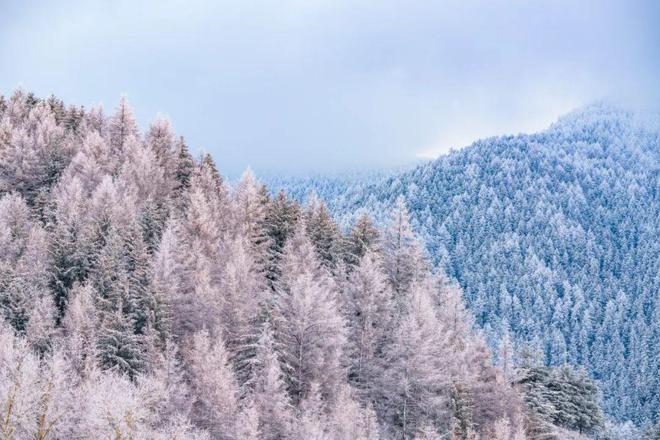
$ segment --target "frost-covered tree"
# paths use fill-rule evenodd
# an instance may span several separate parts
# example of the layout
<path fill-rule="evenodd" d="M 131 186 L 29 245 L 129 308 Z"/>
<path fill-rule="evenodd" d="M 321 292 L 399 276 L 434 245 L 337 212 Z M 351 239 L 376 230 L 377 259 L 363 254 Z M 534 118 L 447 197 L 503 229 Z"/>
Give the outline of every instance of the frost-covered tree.
<path fill-rule="evenodd" d="M 385 231 L 383 247 L 385 251 L 384 268 L 392 287 L 397 295 L 405 294 L 410 288 L 413 282 L 421 278 L 427 268 L 421 247 L 410 225 L 404 197 L 398 197 L 389 225 Z"/>
<path fill-rule="evenodd" d="M 293 409 L 287 393 L 285 379 L 275 348 L 275 341 L 270 326 L 267 321 L 263 327 L 261 334 L 257 343 L 256 354 L 252 366 L 252 376 L 248 385 L 258 415 L 260 431 L 264 440 L 288 438 L 291 432 L 293 419 Z"/>
<path fill-rule="evenodd" d="M 343 308 L 348 326 L 348 378 L 356 388 L 364 393 L 366 398 L 375 396 L 377 385 L 377 379 L 386 367 L 383 363 L 380 355 L 385 347 L 388 335 L 386 333 L 390 326 L 390 321 L 393 317 L 392 293 L 384 275 L 381 270 L 380 260 L 377 254 L 369 252 L 364 255 L 359 264 L 351 273 L 345 287 Z"/>
<path fill-rule="evenodd" d="M 332 280 L 318 261 L 315 250 L 304 229 L 304 225 L 300 223 L 285 247 L 282 259 L 282 274 L 278 284 L 274 300 L 273 323 L 283 365 L 287 375 L 288 391 L 295 405 L 301 402 L 309 391 L 312 383 L 318 383 L 326 398 L 332 398 L 338 385 L 344 374 L 341 359 L 345 335 L 344 321 L 339 311 L 338 294 Z"/>
<path fill-rule="evenodd" d="M 227 352 L 221 339 L 212 340 L 208 332 L 202 330 L 193 336 L 190 351 L 187 355 L 190 382 L 193 395 L 193 410 L 192 421 L 200 428 L 208 430 L 214 438 L 223 439 L 235 439 L 236 427 L 236 420 L 240 411 L 238 403 L 238 385 L 230 366 Z"/>
<path fill-rule="evenodd" d="M 439 331 L 439 325 L 430 293 L 426 285 L 416 285 L 410 293 L 402 314 L 397 317 L 391 328 L 391 341 L 384 349 L 383 361 L 387 367 L 378 378 L 379 382 L 376 390 L 378 398 L 374 399 L 376 409 L 387 425 L 392 436 L 405 438 L 413 436 L 420 429 L 430 424 L 436 425 L 447 416 L 446 411 L 449 395 L 447 391 L 450 379 L 449 373 L 445 367 L 445 357 L 448 353 L 443 351 L 445 335 Z"/>
<path fill-rule="evenodd" d="M 621 423 L 630 418 L 639 425 L 657 420 L 658 383 L 643 359 L 657 358 L 657 344 L 640 344 L 641 326 L 656 322 L 658 279 L 658 226 L 657 169 L 660 128 L 657 113 L 636 112 L 601 103 L 573 111 L 539 133 L 485 139 L 412 169 L 365 176 L 318 177 L 295 179 L 272 179 L 297 200 L 304 200 L 305 195 L 316 191 L 342 225 L 351 224 L 360 210 L 367 210 L 380 225 L 402 195 L 410 209 L 410 224 L 423 241 L 431 259 L 464 289 L 465 299 L 479 326 L 489 331 L 488 342 L 495 351 L 506 328 L 515 347 L 537 340 L 543 344 L 543 363 L 557 365 L 565 363 L 582 365 L 602 387 L 604 411 Z"/>
<path fill-rule="evenodd" d="M 379 252 L 381 247 L 380 240 L 380 233 L 369 216 L 365 213 L 359 217 L 355 224 L 350 231 L 345 241 L 344 252 L 344 257 L 348 263 L 354 265 L 358 264 L 364 255 L 369 252 Z"/>
<path fill-rule="evenodd" d="M 4 319 L 12 325 L 17 331 L 24 332 L 28 327 L 31 315 L 37 310 L 43 310 L 36 305 L 47 306 L 45 302 L 48 298 L 48 270 L 50 263 L 48 252 L 48 238 L 46 233 L 39 223 L 34 219 L 32 213 L 21 196 L 14 193 L 3 196 L 0 200 L 0 246 L 3 250 L 0 254 L 0 309 Z"/>
<path fill-rule="evenodd" d="M 331 214 L 341 203 L 312 198 L 305 210 L 283 193 L 273 195 L 249 172 L 232 188 L 221 177 L 210 154 L 194 159 L 166 121 L 157 120 L 143 137 L 124 99 L 110 118 L 100 109 L 87 110 L 19 91 L 0 105 L 0 257 L 0 429 L 3 438 L 291 439 L 488 438 L 518 440 L 528 438 L 580 438 L 580 432 L 592 434 L 601 426 L 597 389 L 589 379 L 562 366 L 580 362 L 592 369 L 607 396 L 635 393 L 640 398 L 621 400 L 619 413 L 636 412 L 638 420 L 653 418 L 658 381 L 648 375 L 656 358 L 658 309 L 650 290 L 634 294 L 611 277 L 588 235 L 602 230 L 594 225 L 581 231 L 569 213 L 553 211 L 553 204 L 523 210 L 534 220 L 513 229 L 487 223 L 490 218 L 514 220 L 514 207 L 504 206 L 499 185 L 478 186 L 476 215 L 460 184 L 479 182 L 480 166 L 460 172 L 459 193 L 443 198 L 452 209 L 440 220 L 435 209 L 423 205 L 407 179 L 389 181 L 387 189 L 410 200 L 410 217 L 402 198 L 395 207 L 372 197 L 365 204 L 374 221 L 357 208 L 339 224 Z M 612 218 L 605 223 L 618 225 L 647 245 L 643 252 L 620 253 L 607 248 L 611 258 L 623 255 L 622 266 L 654 267 L 652 234 Z M 557 273 L 557 262 L 570 265 L 573 260 L 619 287 L 614 296 L 602 284 Z M 567 233 L 574 249 L 525 239 L 527 232 L 540 230 L 545 238 Z M 348 202 L 368 187 L 350 188 L 327 184 Z M 564 205 L 579 214 L 584 194 L 568 187 L 571 198 Z M 440 189 L 453 174 L 448 171 L 434 183 Z M 504 242 L 488 240 L 494 232 L 505 234 Z M 389 212 L 392 220 L 386 230 L 379 227 Z M 420 243 L 425 242 L 431 257 L 428 261 Z M 559 369 L 543 367 L 544 362 L 562 365 Z M 495 367 L 487 341 L 495 348 Z M 644 274 L 652 288 L 653 271 Z M 548 323 L 547 339 L 539 323 Z M 641 284 L 629 277 L 636 293 Z M 445 266 L 432 271 L 431 261 Z"/>
<path fill-rule="evenodd" d="M 271 201 L 268 205 L 266 212 L 265 227 L 268 238 L 269 245 L 268 252 L 269 264 L 266 270 L 266 276 L 270 286 L 273 287 L 273 283 L 279 278 L 280 272 L 279 263 L 283 253 L 286 242 L 293 233 L 301 215 L 300 208 L 297 203 L 290 201 L 283 192 L 279 192 Z"/>
<path fill-rule="evenodd" d="M 319 261 L 326 267 L 331 270 L 335 268 L 340 260 L 342 244 L 342 238 L 339 232 L 339 228 L 333 220 L 324 203 L 322 202 L 311 202 L 305 214 L 306 226 L 307 233 L 315 247 Z"/>
<path fill-rule="evenodd" d="M 122 157 L 126 143 L 131 138 L 137 138 L 139 135 L 137 124 L 130 106 L 126 97 L 122 95 L 119 104 L 114 113 L 108 122 L 108 138 L 112 152 L 118 157 Z"/>

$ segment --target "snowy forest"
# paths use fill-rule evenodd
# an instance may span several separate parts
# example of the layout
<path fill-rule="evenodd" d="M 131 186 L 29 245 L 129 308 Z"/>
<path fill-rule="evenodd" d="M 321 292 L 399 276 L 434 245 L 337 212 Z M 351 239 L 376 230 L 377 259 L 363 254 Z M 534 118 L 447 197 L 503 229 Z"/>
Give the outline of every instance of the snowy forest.
<path fill-rule="evenodd" d="M 272 179 L 272 186 L 285 189 L 292 198 L 303 201 L 311 192 L 324 199 L 341 224 L 348 225 L 363 211 L 376 215 L 376 224 L 386 224 L 388 212 L 402 194 L 406 198 L 414 228 L 424 243 L 433 261 L 464 289 L 465 300 L 493 352 L 495 364 L 504 365 L 510 361 L 499 357 L 498 346 L 511 343 L 516 365 L 522 352 L 531 348 L 545 365 L 580 365 L 600 386 L 605 414 L 622 424 L 632 420 L 638 427 L 657 423 L 660 406 L 660 235 L 659 172 L 660 160 L 660 115 L 627 111 L 601 102 L 568 114 L 543 132 L 530 135 L 509 136 L 486 139 L 424 165 L 383 178 L 376 175 Z"/>
<path fill-rule="evenodd" d="M 311 196 L 305 204 L 265 186 L 248 170 L 234 185 L 221 178 L 211 155 L 194 156 L 166 119 L 158 119 L 142 134 L 125 98 L 107 115 L 102 108 L 87 109 L 20 90 L 0 100 L 0 431 L 2 439 L 425 439 L 496 440 L 601 438 L 616 439 L 658 438 L 658 305 L 657 174 L 639 175 L 645 155 L 627 155 L 624 165 L 609 158 L 606 144 L 586 143 L 574 151 L 575 130 L 565 122 L 537 139 L 510 138 L 491 141 L 387 181 L 377 198 L 365 192 L 363 203 L 377 218 L 362 214 L 338 224 L 322 200 Z M 535 177 L 549 159 L 555 168 L 568 167 L 562 154 L 588 157 L 565 173 L 592 182 L 579 193 L 573 184 Z M 586 229 L 573 216 L 586 215 L 585 207 L 594 196 L 608 201 Z M 564 150 L 543 150 L 544 138 L 566 141 Z M 657 132 L 651 150 L 640 150 L 657 160 Z M 596 178 L 621 172 L 631 180 Z M 597 170 L 587 165 L 592 157 L 605 165 Z M 542 193 L 547 201 L 539 205 L 534 192 Z M 491 185 L 503 172 L 511 178 Z M 610 234 L 612 241 L 598 241 L 599 234 Z M 619 206 L 636 206 L 630 214 Z M 584 128 L 584 137 L 599 134 Z M 514 220 L 531 214 L 529 222 Z M 503 244 L 492 237 L 507 236 Z"/>

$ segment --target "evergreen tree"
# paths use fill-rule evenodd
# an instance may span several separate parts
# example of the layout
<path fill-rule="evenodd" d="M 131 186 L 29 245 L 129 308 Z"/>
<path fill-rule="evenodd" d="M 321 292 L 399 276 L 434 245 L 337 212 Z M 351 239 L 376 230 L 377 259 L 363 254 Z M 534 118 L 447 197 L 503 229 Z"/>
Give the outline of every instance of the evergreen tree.
<path fill-rule="evenodd" d="M 324 203 L 312 203 L 305 214 L 306 220 L 306 231 L 315 248 L 319 261 L 326 267 L 331 270 L 335 269 L 339 262 L 342 243 L 342 237 L 338 227 L 331 217 Z"/>
<path fill-rule="evenodd" d="M 269 247 L 268 252 L 269 264 L 266 271 L 266 277 L 272 289 L 274 285 L 280 275 L 280 270 L 279 265 L 285 245 L 288 239 L 292 234 L 301 215 L 299 206 L 295 202 L 289 201 L 283 192 L 279 192 L 275 198 L 270 202 L 267 208 L 265 222 L 265 227 L 268 238 Z"/>
<path fill-rule="evenodd" d="M 380 241 L 380 233 L 373 223 L 370 217 L 365 213 L 359 217 L 356 223 L 350 231 L 346 240 L 345 252 L 345 258 L 348 263 L 356 266 L 367 252 L 378 252 L 381 250 Z"/>
<path fill-rule="evenodd" d="M 17 331 L 22 332 L 27 330 L 30 317 L 36 306 L 44 301 L 48 293 L 48 270 L 50 263 L 50 259 L 47 253 L 48 245 L 47 234 L 40 225 L 33 220 L 31 212 L 22 197 L 17 194 L 8 194 L 0 199 L 0 245 L 2 249 L 0 256 L 0 312 L 5 320 Z"/>
<path fill-rule="evenodd" d="M 470 394 L 461 383 L 453 383 L 451 391 L 452 425 L 452 438 L 459 440 L 468 440 L 475 439 L 476 435 L 472 419 L 472 400 Z"/>

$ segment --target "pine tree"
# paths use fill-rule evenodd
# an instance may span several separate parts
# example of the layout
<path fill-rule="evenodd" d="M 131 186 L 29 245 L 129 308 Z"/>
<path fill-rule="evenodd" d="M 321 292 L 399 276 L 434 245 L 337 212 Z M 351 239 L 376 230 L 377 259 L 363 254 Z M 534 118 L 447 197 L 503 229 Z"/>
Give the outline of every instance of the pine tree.
<path fill-rule="evenodd" d="M 154 311 L 153 322 L 154 328 L 159 335 L 161 344 L 173 337 L 175 315 L 174 306 L 180 293 L 181 281 L 181 264 L 178 258 L 179 244 L 176 231 L 177 225 L 176 221 L 169 221 L 166 227 L 161 240 L 152 260 L 151 277 L 149 290 L 153 293 L 154 303 Z"/>
<path fill-rule="evenodd" d="M 504 328 L 498 349 L 498 363 L 506 380 L 510 380 L 512 376 L 514 367 L 513 359 L 514 359 L 513 347 L 508 328 L 508 322 L 505 320 L 502 327 Z"/>
<path fill-rule="evenodd" d="M 458 383 L 453 383 L 451 391 L 452 423 L 452 438 L 459 440 L 470 440 L 475 438 L 475 433 L 472 418 L 472 399 L 468 392 L 462 384 Z"/>
<path fill-rule="evenodd" d="M 266 270 L 266 277 L 271 288 L 274 288 L 274 284 L 278 279 L 281 273 L 279 265 L 285 245 L 288 239 L 292 234 L 301 216 L 300 207 L 294 202 L 289 201 L 284 193 L 281 190 L 274 199 L 268 204 L 265 221 L 265 228 L 268 239 L 269 246 L 268 253 L 269 264 Z"/>
<path fill-rule="evenodd" d="M 148 352 L 152 336 L 149 330 L 151 310 L 147 291 L 148 275 L 145 271 L 147 262 L 144 258 L 144 248 L 134 241 L 129 244 L 116 229 L 110 229 L 107 241 L 101 252 L 92 276 L 92 285 L 96 291 L 97 307 L 100 313 L 100 328 L 98 345 L 98 353 L 101 366 L 106 369 L 116 369 L 132 377 L 149 367 Z"/>
<path fill-rule="evenodd" d="M 340 260 L 340 255 L 342 244 L 342 237 L 338 227 L 331 217 L 324 203 L 320 202 L 311 205 L 305 214 L 306 220 L 306 231 L 316 250 L 319 262 L 330 270 L 335 269 Z"/>
<path fill-rule="evenodd" d="M 266 288 L 264 281 L 250 249 L 250 244 L 242 235 L 226 243 L 223 258 L 225 262 L 220 274 L 215 276 L 220 279 L 218 290 L 222 292 L 220 299 L 220 323 L 222 330 L 239 383 L 243 384 L 250 376 L 251 361 L 255 355 L 255 344 L 259 335 L 258 327 L 264 316 L 264 311 L 266 307 L 266 300 L 263 294 Z"/>
<path fill-rule="evenodd" d="M 99 365 L 104 369 L 115 371 L 127 375 L 131 378 L 136 378 L 138 374 L 146 369 L 146 363 L 144 357 L 144 348 L 140 336 L 134 333 L 134 323 L 125 311 L 121 298 L 116 305 L 115 309 L 103 313 L 98 336 L 97 348 Z"/>
<path fill-rule="evenodd" d="M 60 182 L 55 195 L 54 222 L 50 231 L 50 252 L 52 260 L 50 287 L 54 295 L 55 304 L 58 310 L 58 321 L 63 317 L 67 306 L 70 291 L 76 283 L 84 282 L 91 268 L 93 256 L 92 230 L 90 225 L 85 218 L 88 212 L 88 205 L 81 182 L 78 178 L 74 178 L 70 181 Z"/>
<path fill-rule="evenodd" d="M 66 158 L 63 149 L 64 134 L 62 129 L 58 126 L 46 103 L 40 103 L 30 110 L 27 117 L 22 125 L 11 128 L 7 127 L 4 135 L 7 139 L 0 152 L 0 195 L 14 191 L 22 195 L 30 206 L 43 209 L 45 201 L 42 197 L 49 197 L 44 192 L 48 191 L 66 165 Z"/>
<path fill-rule="evenodd" d="M 311 383 L 306 397 L 300 404 L 300 409 L 295 431 L 295 438 L 319 440 L 330 440 L 331 436 L 328 432 L 328 421 L 321 395 L 320 387 L 317 382 Z"/>
<path fill-rule="evenodd" d="M 259 425 L 259 417 L 256 408 L 252 402 L 247 402 L 239 414 L 237 421 L 236 434 L 236 438 L 241 439 L 259 439 L 263 438 Z"/>
<path fill-rule="evenodd" d="M 190 182 L 194 172 L 195 167 L 195 163 L 192 156 L 189 151 L 183 137 L 180 137 L 175 146 L 176 152 L 174 171 L 173 199 L 179 202 L 174 205 L 182 208 L 184 203 L 183 194 L 187 191 L 190 186 Z"/>
<path fill-rule="evenodd" d="M 168 120 L 164 118 L 159 118 L 151 124 L 145 138 L 145 142 L 148 147 L 154 154 L 160 167 L 164 172 L 165 179 L 168 183 L 167 187 L 170 191 L 172 190 L 176 173 L 177 163 L 176 137 L 172 128 Z"/>
<path fill-rule="evenodd" d="M 269 257 L 270 239 L 264 227 L 266 220 L 269 197 L 257 180 L 249 169 L 243 173 L 234 193 L 233 201 L 234 227 L 234 235 L 242 237 L 253 260 L 256 265 L 257 275 L 262 276 L 266 275 L 270 264 Z"/>
<path fill-rule="evenodd" d="M 380 239 L 380 234 L 378 230 L 374 225 L 370 217 L 366 213 L 361 215 L 349 233 L 347 238 L 344 252 L 346 261 L 352 265 L 357 265 L 365 254 L 369 252 L 381 252 Z"/>

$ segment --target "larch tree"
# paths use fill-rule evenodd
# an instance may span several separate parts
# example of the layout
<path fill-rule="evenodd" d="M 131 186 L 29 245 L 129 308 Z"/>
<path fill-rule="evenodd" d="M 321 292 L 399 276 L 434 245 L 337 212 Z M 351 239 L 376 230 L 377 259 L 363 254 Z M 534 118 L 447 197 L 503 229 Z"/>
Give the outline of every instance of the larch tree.
<path fill-rule="evenodd" d="M 250 377 L 251 360 L 255 355 L 255 344 L 259 336 L 259 324 L 265 318 L 264 314 L 267 306 L 264 294 L 266 288 L 264 280 L 250 250 L 250 243 L 241 235 L 225 243 L 220 273 L 215 276 L 219 279 L 218 288 L 220 294 L 220 314 L 219 321 L 239 383 L 243 384 Z"/>
<path fill-rule="evenodd" d="M 260 429 L 264 440 L 274 440 L 288 438 L 291 432 L 293 419 L 292 408 L 286 388 L 285 378 L 275 348 L 275 341 L 270 326 L 267 321 L 263 326 L 261 334 L 257 343 L 256 353 L 252 367 L 252 376 L 246 386 L 251 390 L 251 394 L 258 412 Z"/>
<path fill-rule="evenodd" d="M 43 300 L 51 300 L 48 293 L 50 257 L 47 252 L 48 248 L 48 236 L 39 223 L 34 220 L 30 210 L 21 196 L 17 194 L 8 194 L 0 199 L 0 245 L 3 250 L 0 256 L 0 309 L 5 320 L 11 324 L 18 332 L 25 332 L 33 310 Z"/>
<path fill-rule="evenodd" d="M 375 397 L 377 379 L 385 366 L 380 355 L 386 344 L 386 334 L 392 318 L 392 293 L 381 269 L 381 263 L 378 255 L 368 251 L 362 258 L 359 264 L 350 274 L 344 290 L 343 307 L 348 327 L 348 342 L 347 346 L 348 366 L 348 377 L 350 381 L 362 394 L 362 400 L 366 402 Z"/>
<path fill-rule="evenodd" d="M 65 316 L 60 323 L 64 338 L 62 350 L 67 361 L 75 373 L 82 378 L 87 378 L 95 368 L 98 352 L 96 343 L 99 324 L 99 319 L 94 302 L 94 296 L 95 292 L 91 286 L 78 284 L 73 287 Z"/>
<path fill-rule="evenodd" d="M 108 139 L 112 153 L 118 157 L 123 158 L 124 150 L 127 140 L 132 137 L 137 138 L 139 137 L 138 127 L 131 108 L 126 97 L 122 95 L 119 104 L 114 113 L 108 122 Z"/>
<path fill-rule="evenodd" d="M 447 356 L 451 353 L 446 350 L 446 336 L 442 331 L 436 315 L 437 311 L 433 301 L 432 289 L 427 283 L 414 285 L 406 300 L 404 309 L 391 328 L 392 339 L 384 350 L 384 362 L 387 368 L 380 377 L 377 389 L 379 396 L 375 401 L 376 410 L 389 428 L 389 435 L 405 438 L 411 437 L 421 428 L 431 424 L 439 428 L 443 420 L 447 420 L 448 387 L 451 376 L 447 368 Z"/>
<path fill-rule="evenodd" d="M 369 440 L 379 440 L 379 427 L 377 421 L 376 413 L 371 406 L 363 407 L 353 395 L 351 388 L 347 385 L 343 385 L 338 393 L 336 401 L 329 415 L 328 425 L 330 436 L 333 440 L 350 440 L 354 439 Z"/>
<path fill-rule="evenodd" d="M 337 293 L 332 280 L 318 261 L 315 250 L 304 229 L 304 225 L 300 223 L 291 238 L 286 244 L 282 261 L 282 274 L 278 284 L 274 299 L 273 322 L 280 355 L 288 380 L 288 389 L 294 404 L 298 404 L 308 393 L 312 382 L 319 383 L 324 396 L 331 400 L 338 384 L 342 379 L 344 372 L 341 364 L 342 350 L 345 339 L 345 323 L 340 313 Z"/>
<path fill-rule="evenodd" d="M 413 282 L 420 279 L 428 268 L 421 246 L 411 227 L 404 197 L 399 197 L 392 213 L 390 222 L 385 231 L 383 243 L 384 251 L 384 268 L 390 283 L 397 296 L 404 294 L 409 290 Z"/>
<path fill-rule="evenodd" d="M 223 439 L 234 439 L 236 431 L 236 419 L 240 411 L 238 400 L 239 388 L 229 362 L 229 358 L 222 339 L 212 340 L 207 331 L 202 330 L 194 335 L 189 353 L 186 355 L 193 399 L 193 422 L 200 428 L 208 430 L 214 438 Z"/>

